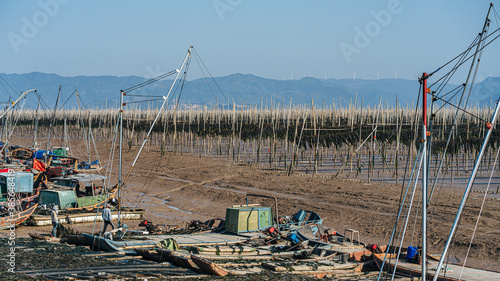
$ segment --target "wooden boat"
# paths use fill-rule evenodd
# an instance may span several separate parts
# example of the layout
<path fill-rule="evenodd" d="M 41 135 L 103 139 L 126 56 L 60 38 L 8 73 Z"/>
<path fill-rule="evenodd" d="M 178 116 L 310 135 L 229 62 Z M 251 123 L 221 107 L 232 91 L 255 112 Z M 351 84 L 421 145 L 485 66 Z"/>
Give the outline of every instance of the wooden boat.
<path fill-rule="evenodd" d="M 226 276 L 229 272 L 216 264 L 212 261 L 193 255 L 189 256 L 193 262 L 198 266 L 198 268 L 205 273 L 212 275 L 221 276 Z"/>
<path fill-rule="evenodd" d="M 85 162 L 80 162 L 78 158 L 62 155 L 48 155 L 48 162 L 50 167 L 62 167 L 72 169 L 81 174 L 92 174 L 97 173 L 102 170 L 103 167 L 96 161 L 89 163 Z"/>
<path fill-rule="evenodd" d="M 188 246 L 213 245 L 227 245 L 239 243 L 249 240 L 249 238 L 237 235 L 217 233 L 204 233 L 200 234 L 165 235 L 154 235 L 136 236 L 132 239 L 117 241 L 94 235 L 87 234 L 83 234 L 89 241 L 94 249 L 104 251 L 116 251 L 134 254 L 134 249 L 140 248 L 147 249 L 147 248 L 152 249 L 161 241 L 168 239 L 173 239 L 177 242 L 179 247 Z"/>
<path fill-rule="evenodd" d="M 22 223 L 28 219 L 33 213 L 39 204 L 37 203 L 20 212 L 15 213 L 11 216 L 7 215 L 8 216 L 1 217 L 0 228 L 1 229 L 9 228 L 13 226 L 18 225 Z"/>
<path fill-rule="evenodd" d="M 80 210 L 91 211 L 103 207 L 107 201 L 111 200 L 115 197 L 117 189 L 116 186 L 111 188 L 108 192 L 107 196 L 103 195 L 107 192 L 104 187 L 104 181 L 106 177 L 100 175 L 86 174 L 76 174 L 71 176 L 54 178 L 53 177 L 54 183 L 49 185 L 50 189 L 42 190 L 40 194 L 40 205 L 57 204 L 61 212 L 70 211 L 82 211 Z M 85 187 L 85 190 L 82 190 L 81 186 Z"/>
<path fill-rule="evenodd" d="M 220 255 L 231 255 L 252 254 L 259 253 L 257 249 L 256 248 L 247 246 L 232 245 L 230 246 L 205 246 L 193 247 L 191 248 L 199 254 Z"/>
<path fill-rule="evenodd" d="M 150 249 L 154 247 L 156 243 L 154 241 L 142 240 L 135 240 L 126 242 L 120 241 L 116 241 L 109 239 L 104 238 L 106 237 L 83 233 L 82 235 L 85 237 L 90 245 L 90 248 L 96 251 L 118 252 L 122 252 L 126 254 L 130 254 L 133 255 L 137 253 L 133 250 L 139 248 L 143 248 Z"/>
<path fill-rule="evenodd" d="M 442 281 L 474 280 L 500 280 L 500 272 L 489 271 L 468 267 L 464 267 L 462 265 L 452 264 L 447 264 L 446 271 L 440 273 L 437 280 Z M 408 277 L 420 277 L 422 276 L 420 264 L 412 263 L 400 258 L 397 265 L 396 270 L 397 273 Z M 388 254 L 385 263 L 384 269 L 392 272 L 394 269 L 396 254 Z M 428 272 L 428 280 L 432 280 L 434 277 L 434 272 L 438 264 L 437 261 L 428 259 L 428 268 L 433 269 Z M 380 268 L 386 254 L 373 254 L 374 259 L 378 267 Z M 460 279 L 460 277 L 463 268 L 463 272 Z"/>
<path fill-rule="evenodd" d="M 42 188 L 40 185 L 37 189 L 35 189 L 33 193 L 28 193 L 26 196 L 15 201 L 16 203 L 14 204 L 19 205 L 28 204 L 37 200 L 39 196 L 39 194 Z M 8 201 L 2 201 L 4 202 L 0 202 L 0 206 L 6 206 L 7 202 Z"/>
<path fill-rule="evenodd" d="M 330 261 L 331 262 L 326 262 L 319 265 L 312 265 L 307 263 L 303 263 L 275 262 L 270 262 L 262 263 L 262 266 L 277 272 L 283 272 L 303 274 L 307 275 L 311 273 L 323 273 L 328 274 L 349 273 L 351 274 L 358 270 L 361 264 L 350 262 L 341 263 Z"/>
<path fill-rule="evenodd" d="M 25 160 L 29 160 L 33 158 L 33 150 L 28 148 L 19 148 L 12 150 L 11 155 L 12 158 L 16 159 Z"/>
<path fill-rule="evenodd" d="M 98 221 L 103 221 L 101 214 L 97 214 L 94 212 L 87 213 L 67 214 L 59 219 L 61 223 L 69 224 L 84 223 Z M 51 219 L 50 215 L 45 215 L 33 214 L 27 221 L 27 225 L 38 226 L 51 225 Z M 129 210 L 123 210 L 120 215 L 120 220 L 140 220 L 145 212 L 144 209 L 131 209 Z M 112 214 L 112 220 L 118 220 L 118 215 L 116 212 Z"/>
<path fill-rule="evenodd" d="M 16 197 L 18 197 L 19 198 L 15 201 L 15 205 L 20 206 L 26 206 L 30 204 L 31 202 L 35 202 L 38 199 L 41 189 L 46 186 L 47 181 L 45 175 L 41 173 L 40 173 L 34 178 L 33 182 L 33 186 L 34 190 L 31 192 L 16 192 Z M 8 201 L 0 201 L 0 209 L 2 206 L 6 206 L 7 202 Z M 5 200 L 7 198 L 3 196 L 7 194 L 1 194 L 0 197 L 1 198 Z M 4 188 L 2 186 L 2 192 L 4 192 Z M 22 172 L 20 173 L 22 173 L 26 174 L 28 173 Z"/>

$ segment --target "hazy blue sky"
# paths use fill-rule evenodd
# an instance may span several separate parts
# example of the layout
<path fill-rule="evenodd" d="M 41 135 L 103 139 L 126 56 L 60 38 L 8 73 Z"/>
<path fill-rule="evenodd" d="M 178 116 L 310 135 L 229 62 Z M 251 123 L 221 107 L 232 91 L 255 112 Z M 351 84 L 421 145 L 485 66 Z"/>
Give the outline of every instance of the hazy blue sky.
<path fill-rule="evenodd" d="M 86 75 L 151 76 L 178 68 L 190 45 L 194 46 L 215 77 L 236 73 L 248 73 L 273 79 L 289 79 L 293 71 L 293 80 L 308 76 L 322 78 L 352 78 L 354 71 L 357 78 L 395 78 L 414 78 L 424 71 L 432 71 L 467 47 L 481 29 L 490 1 L 420 1 L 398 0 L 364 1 L 269 1 L 243 0 L 175 1 L 157 0 L 153 1 L 51 0 L 28 1 L 8 0 L 1 3 L 0 72 L 9 73 L 45 72 L 68 76 Z M 484 52 L 479 77 L 500 76 L 498 42 Z M 492 15 L 492 31 L 499 24 Z M 198 78 L 201 74 L 195 70 L 190 78 Z M 199 67 L 192 65 L 193 71 Z"/>

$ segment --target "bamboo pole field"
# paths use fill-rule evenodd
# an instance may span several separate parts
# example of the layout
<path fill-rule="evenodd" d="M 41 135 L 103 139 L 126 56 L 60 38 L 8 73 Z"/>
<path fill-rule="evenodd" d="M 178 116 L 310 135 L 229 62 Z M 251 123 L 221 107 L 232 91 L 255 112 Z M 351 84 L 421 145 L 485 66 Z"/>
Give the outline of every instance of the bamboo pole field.
<path fill-rule="evenodd" d="M 332 175 L 339 177 L 360 178 L 364 180 L 391 179 L 398 181 L 405 173 L 406 163 L 411 163 L 416 154 L 420 140 L 418 128 L 419 115 L 411 105 L 405 107 L 380 104 L 374 107 L 351 105 L 346 107 L 328 106 L 323 103 L 318 106 L 312 102 L 310 106 L 294 106 L 291 101 L 287 103 L 255 106 L 243 106 L 234 104 L 223 108 L 208 105 L 174 110 L 170 109 L 162 113 L 147 144 L 146 149 L 157 149 L 163 155 L 168 151 L 206 157 L 218 158 L 241 163 L 266 166 L 270 169 L 281 170 L 289 174 L 296 173 Z M 61 134 L 66 130 L 68 137 L 74 139 L 85 139 L 84 124 L 91 124 L 93 138 L 97 141 L 112 140 L 118 111 L 93 109 L 83 112 L 67 109 L 57 111 L 54 118 L 52 111 L 47 110 L 38 112 L 26 110 L 10 118 L 17 118 L 13 136 L 34 136 L 34 119 L 38 119 L 37 135 L 40 140 L 49 135 L 50 124 L 53 117 L 53 131 Z M 490 107 L 476 107 L 467 109 L 472 115 L 461 114 L 449 148 L 443 172 L 452 177 L 469 170 L 486 131 L 484 120 L 493 113 Z M 132 108 L 124 111 L 124 142 L 129 149 L 141 143 L 158 111 L 150 106 L 146 109 Z M 432 162 L 436 164 L 446 143 L 447 131 L 451 125 L 455 112 L 451 109 L 443 109 L 433 116 L 432 139 Z M 494 131 L 491 146 L 498 147 L 498 131 Z M 491 163 L 484 163 L 482 168 L 487 169 Z M 491 157 L 485 157 L 486 161 L 491 161 Z"/>

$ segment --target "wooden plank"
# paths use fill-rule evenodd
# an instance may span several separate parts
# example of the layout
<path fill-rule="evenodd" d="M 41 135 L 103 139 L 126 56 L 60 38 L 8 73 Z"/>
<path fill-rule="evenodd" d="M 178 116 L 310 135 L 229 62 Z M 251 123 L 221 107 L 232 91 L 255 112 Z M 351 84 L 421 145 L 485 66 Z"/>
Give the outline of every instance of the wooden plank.
<path fill-rule="evenodd" d="M 272 260 L 274 256 L 270 255 L 232 255 L 234 256 L 228 255 L 219 256 L 217 255 L 196 255 L 196 256 L 208 259 L 217 260 Z"/>
<path fill-rule="evenodd" d="M 270 263 L 263 263 L 260 265 L 266 268 L 270 269 L 277 272 L 283 272 L 288 271 L 288 268 Z"/>
<path fill-rule="evenodd" d="M 121 260 L 125 260 L 138 259 L 142 259 L 142 257 L 140 256 L 124 256 L 124 257 L 108 258 L 106 259 L 112 261 Z"/>

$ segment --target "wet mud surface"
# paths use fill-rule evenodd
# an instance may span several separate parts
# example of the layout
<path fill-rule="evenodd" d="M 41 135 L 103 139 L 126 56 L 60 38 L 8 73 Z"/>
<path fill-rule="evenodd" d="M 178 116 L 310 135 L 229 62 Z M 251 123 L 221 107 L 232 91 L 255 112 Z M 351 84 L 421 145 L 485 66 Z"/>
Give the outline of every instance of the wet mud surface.
<path fill-rule="evenodd" d="M 161 155 L 159 148 L 149 147 L 143 152 L 124 189 L 124 205 L 146 209 L 145 217 L 155 223 L 184 225 L 191 220 L 207 220 L 213 218 L 224 218 L 226 208 L 238 204 L 244 204 L 246 193 L 264 194 L 277 197 L 279 215 L 291 215 L 301 209 L 314 211 L 324 218 L 324 225 L 334 228 L 342 234 L 346 228 L 359 230 L 362 241 L 379 245 L 387 244 L 393 229 L 400 198 L 402 184 L 384 183 L 368 183 L 353 179 L 336 179 L 326 175 L 310 176 L 297 173 L 291 176 L 262 165 L 243 163 L 235 163 L 227 159 L 211 159 L 171 152 Z M 468 265 L 485 269 L 500 271 L 500 201 L 495 198 L 487 198 L 467 260 Z M 440 253 L 443 247 L 450 229 L 463 192 L 462 188 L 443 188 L 437 190 L 429 211 L 428 241 L 431 253 Z M 450 255 L 461 261 L 465 259 L 470 239 L 475 228 L 477 216 L 483 200 L 483 193 L 470 193 L 456 237 L 452 244 Z M 413 239 L 413 245 L 419 245 L 420 223 L 414 223 L 414 216 L 410 219 L 406 245 Z M 29 232 L 48 233 L 52 227 L 31 227 L 21 226 L 16 231 L 17 238 L 27 237 Z M 49 261 L 54 255 L 48 251 L 33 252 L 47 264 L 30 265 L 28 261 L 23 267 L 34 266 L 52 267 L 57 263 Z M 124 153 L 124 171 L 127 171 L 139 147 L 133 147 Z M 268 275 L 259 276 L 225 277 L 224 280 L 270 280 Z M 80 231 L 92 231 L 93 223 L 71 226 Z M 98 143 L 101 155 L 106 155 L 109 151 L 109 143 Z M 250 203 L 259 203 L 271 206 L 272 201 L 252 197 Z M 68 266 L 71 254 L 75 249 L 67 248 L 69 259 L 60 259 L 64 266 Z M 138 221 L 126 221 L 131 229 L 142 229 L 138 226 Z M 283 280 L 304 280 L 304 276 L 286 276 Z M 0 237 L 7 238 L 8 232 L 0 230 Z M 116 171 L 114 171 L 112 183 L 116 183 Z M 100 263 L 99 258 L 89 262 Z M 275 280 L 276 276 L 271 273 L 271 279 Z M 205 280 L 214 280 L 219 278 L 211 278 Z M 83 262 L 77 259 L 76 263 Z"/>

